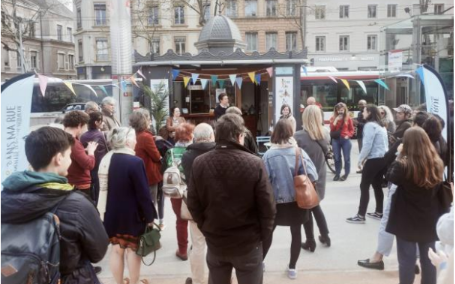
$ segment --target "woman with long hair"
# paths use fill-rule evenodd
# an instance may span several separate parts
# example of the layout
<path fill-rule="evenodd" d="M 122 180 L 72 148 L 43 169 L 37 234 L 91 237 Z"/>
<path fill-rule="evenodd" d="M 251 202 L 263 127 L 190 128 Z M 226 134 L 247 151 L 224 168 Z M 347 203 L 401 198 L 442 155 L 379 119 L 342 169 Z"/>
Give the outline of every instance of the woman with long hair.
<path fill-rule="evenodd" d="M 168 135 L 167 140 L 173 144 L 174 145 L 175 144 L 177 140 L 175 138 L 175 132 L 179 125 L 180 125 L 186 122 L 185 118 L 181 117 L 181 112 L 179 108 L 178 107 L 174 107 L 171 111 L 171 115 L 167 118 L 166 123 L 166 128 L 168 132 Z"/>
<path fill-rule="evenodd" d="M 329 134 L 326 128 L 323 127 L 321 114 L 319 106 L 314 105 L 309 105 L 302 114 L 302 124 L 303 130 L 296 132 L 294 136 L 299 147 L 303 149 L 309 156 L 317 169 L 318 177 L 315 187 L 320 201 L 324 200 L 326 180 L 326 176 L 325 153 L 327 153 L 330 141 Z M 306 238 L 306 242 L 301 245 L 302 248 L 309 251 L 314 252 L 316 246 L 316 242 L 314 237 L 313 220 L 313 215 L 320 231 L 319 241 L 330 248 L 331 242 L 329 236 L 329 232 L 326 220 L 320 204 L 310 210 L 309 219 L 308 221 L 304 223 L 304 227 Z"/>
<path fill-rule="evenodd" d="M 395 124 L 393 115 L 389 107 L 382 105 L 378 106 L 378 107 L 383 125 L 385 126 L 388 133 L 392 134 L 395 132 L 396 128 L 396 124 Z"/>
<path fill-rule="evenodd" d="M 350 171 L 350 156 L 352 145 L 350 139 L 354 133 L 354 128 L 352 119 L 350 117 L 349 112 L 346 105 L 341 102 L 334 106 L 334 111 L 333 115 L 330 119 L 330 127 L 332 139 L 332 145 L 334 154 L 336 173 L 333 179 L 335 181 L 345 181 L 349 175 Z M 344 175 L 340 177 L 342 168 L 341 152 L 343 152 L 344 161 L 345 173 Z M 332 133 L 336 133 L 339 132 L 339 135 L 336 136 Z"/>
<path fill-rule="evenodd" d="M 291 108 L 288 104 L 284 104 L 281 106 L 280 115 L 281 113 L 280 119 L 288 119 L 291 123 L 294 133 L 296 130 L 296 121 L 292 114 L 292 112 Z"/>
<path fill-rule="evenodd" d="M 274 229 L 278 226 L 285 226 L 290 227 L 292 238 L 290 252 L 290 259 L 287 271 L 289 279 L 296 279 L 297 275 L 296 264 L 300 254 L 301 236 L 301 227 L 309 218 L 308 210 L 299 208 L 295 199 L 294 179 L 295 171 L 298 174 L 305 174 L 309 177 L 311 181 L 317 181 L 318 177 L 317 170 L 307 153 L 298 146 L 293 136 L 294 134 L 292 123 L 287 119 L 280 119 L 277 123 L 271 138 L 272 145 L 268 151 L 264 154 L 263 159 L 273 190 L 276 203 L 277 214 L 275 218 Z M 272 243 L 272 234 L 269 239 L 263 240 L 264 254 L 264 260 Z M 296 159 L 298 159 L 298 168 L 296 171 Z M 303 156 L 303 163 L 301 162 Z"/>
<path fill-rule="evenodd" d="M 403 138 L 403 144 L 398 149 L 399 154 L 396 160 L 389 169 L 386 176 L 387 180 L 398 186 L 393 198 L 386 231 L 395 235 L 397 239 L 397 246 L 399 266 L 399 284 L 409 284 L 414 283 L 414 269 L 417 258 L 416 247 L 419 246 L 422 277 L 422 283 L 436 284 L 436 269 L 432 264 L 428 256 L 429 248 L 435 249 L 435 243 L 437 239 L 436 226 L 438 219 L 443 211 L 439 201 L 439 194 L 442 189 L 442 181 L 444 168 L 443 163 L 425 131 L 419 127 L 412 127 L 405 131 Z"/>
<path fill-rule="evenodd" d="M 363 145 L 359 157 L 358 167 L 362 170 L 362 175 L 360 187 L 361 192 L 359 209 L 357 214 L 353 217 L 347 218 L 346 222 L 361 224 L 365 223 L 365 216 L 369 201 L 369 190 L 371 185 L 373 186 L 376 203 L 376 208 L 375 212 L 366 214 L 369 217 L 380 220 L 383 214 L 383 202 L 384 196 L 381 184 L 385 166 L 386 164 L 384 156 L 388 149 L 388 138 L 387 133 L 382 123 L 378 107 L 370 104 L 365 107 L 363 111 L 363 117 L 367 122 L 364 127 L 363 132 Z"/>
<path fill-rule="evenodd" d="M 186 151 L 187 147 L 193 143 L 194 134 L 193 136 L 194 125 L 187 123 L 181 123 L 175 130 L 175 141 L 176 139 L 175 147 L 168 150 L 165 156 L 166 168 L 170 167 L 174 165 L 178 167 L 183 180 L 186 181 L 181 161 L 183 155 Z M 171 198 L 171 202 L 173 210 L 176 216 L 176 225 L 178 248 L 175 255 L 180 259 L 186 261 L 188 258 L 187 252 L 188 248 L 188 221 L 181 218 L 181 214 L 182 199 Z"/>

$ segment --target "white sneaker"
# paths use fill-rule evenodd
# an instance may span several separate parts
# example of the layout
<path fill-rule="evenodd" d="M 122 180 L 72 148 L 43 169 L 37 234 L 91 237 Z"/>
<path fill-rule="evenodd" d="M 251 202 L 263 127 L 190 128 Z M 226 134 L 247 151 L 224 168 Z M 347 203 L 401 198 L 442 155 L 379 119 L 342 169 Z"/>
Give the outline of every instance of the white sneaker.
<path fill-rule="evenodd" d="M 289 278 L 293 280 L 295 280 L 297 277 L 297 270 L 295 269 L 290 269 L 288 265 L 287 269 L 287 273 L 288 277 Z"/>

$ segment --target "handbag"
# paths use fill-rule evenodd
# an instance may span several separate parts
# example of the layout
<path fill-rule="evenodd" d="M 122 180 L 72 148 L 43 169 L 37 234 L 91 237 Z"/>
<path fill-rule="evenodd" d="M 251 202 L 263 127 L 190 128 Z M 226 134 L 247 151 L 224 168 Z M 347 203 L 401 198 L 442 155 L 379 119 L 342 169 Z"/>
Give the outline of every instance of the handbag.
<path fill-rule="evenodd" d="M 453 200 L 453 195 L 450 183 L 448 181 L 444 181 L 438 186 L 440 187 L 437 192 L 438 197 L 440 204 L 440 209 L 441 213 L 448 213 L 452 204 Z"/>
<path fill-rule="evenodd" d="M 146 225 L 144 234 L 140 236 L 139 244 L 138 248 L 136 252 L 137 255 L 142 257 L 142 262 L 147 266 L 151 266 L 155 262 L 156 256 L 156 250 L 159 250 L 161 247 L 160 240 L 161 236 L 160 232 L 161 230 L 158 225 L 154 223 L 152 227 Z M 154 252 L 154 257 L 152 263 L 148 264 L 144 261 L 144 257 L 151 253 Z"/>
<path fill-rule="evenodd" d="M 297 202 L 298 207 L 305 209 L 311 209 L 319 205 L 319 199 L 313 184 L 307 175 L 307 171 L 305 163 L 298 147 L 296 147 L 295 150 L 296 154 L 296 158 L 294 180 L 295 198 Z M 304 168 L 304 174 L 298 176 L 299 163 L 300 159 Z"/>
<path fill-rule="evenodd" d="M 188 211 L 187 200 L 187 192 L 186 190 L 183 194 L 183 196 L 181 206 L 180 215 L 181 219 L 185 220 L 189 220 L 192 221 L 193 219 L 193 218 L 189 210 Z"/>
<path fill-rule="evenodd" d="M 330 133 L 330 137 L 333 139 L 339 139 L 341 136 L 341 132 L 343 128 L 344 124 L 345 121 L 343 120 L 341 125 L 339 129 L 337 130 L 331 131 Z"/>

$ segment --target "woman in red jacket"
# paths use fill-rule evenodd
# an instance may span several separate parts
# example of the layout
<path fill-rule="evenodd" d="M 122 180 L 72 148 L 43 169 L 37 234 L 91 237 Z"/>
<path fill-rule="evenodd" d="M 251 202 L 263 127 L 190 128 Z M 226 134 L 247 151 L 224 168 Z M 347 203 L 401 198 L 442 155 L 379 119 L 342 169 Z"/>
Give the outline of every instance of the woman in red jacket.
<path fill-rule="evenodd" d="M 334 154 L 335 162 L 336 174 L 333 180 L 336 181 L 345 181 L 350 173 L 350 154 L 352 146 L 350 139 L 354 133 L 354 129 L 352 120 L 349 115 L 347 107 L 345 104 L 341 102 L 334 106 L 334 111 L 333 115 L 330 120 L 330 135 L 332 139 L 332 145 Z M 341 152 L 343 152 L 344 161 L 345 165 L 345 174 L 340 177 L 342 165 L 341 156 Z"/>
<path fill-rule="evenodd" d="M 136 156 L 140 158 L 144 161 L 150 191 L 153 202 L 156 207 L 157 199 L 158 183 L 162 181 L 162 175 L 160 170 L 161 166 L 161 156 L 156 145 L 152 132 L 150 130 L 151 122 L 149 110 L 144 109 L 140 109 L 133 112 L 130 116 L 130 125 L 136 132 L 137 143 L 135 149 Z"/>

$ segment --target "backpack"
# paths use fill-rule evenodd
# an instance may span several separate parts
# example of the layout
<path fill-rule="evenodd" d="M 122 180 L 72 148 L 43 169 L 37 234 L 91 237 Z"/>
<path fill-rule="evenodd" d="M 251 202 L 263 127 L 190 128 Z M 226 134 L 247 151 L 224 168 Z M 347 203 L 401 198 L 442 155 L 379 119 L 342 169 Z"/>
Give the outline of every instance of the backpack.
<path fill-rule="evenodd" d="M 185 190 L 186 190 L 186 185 L 182 177 L 182 174 L 179 168 L 181 161 L 176 161 L 174 158 L 174 154 L 172 149 L 167 153 L 170 153 L 172 161 L 172 165 L 165 170 L 163 176 L 163 186 L 162 188 L 164 195 L 173 198 L 181 199 Z"/>
<path fill-rule="evenodd" d="M 68 195 L 56 205 L 52 211 L 47 213 L 40 217 L 25 223 L 13 224 L 1 223 L 1 236 L 2 240 L 1 245 L 1 283 L 6 284 L 16 284 L 20 283 L 35 284 L 49 283 L 54 284 L 60 283 L 60 273 L 59 269 L 60 259 L 60 242 L 61 236 L 59 226 L 59 219 L 55 214 L 58 207 Z"/>
<path fill-rule="evenodd" d="M 169 141 L 162 139 L 156 139 L 156 136 L 155 139 L 155 143 L 159 152 L 160 152 L 161 157 L 162 157 L 160 161 L 161 163 L 161 170 L 160 168 L 161 174 L 163 174 L 166 168 L 166 159 L 164 158 L 166 154 L 166 153 L 169 149 L 173 148 L 173 146 Z"/>

